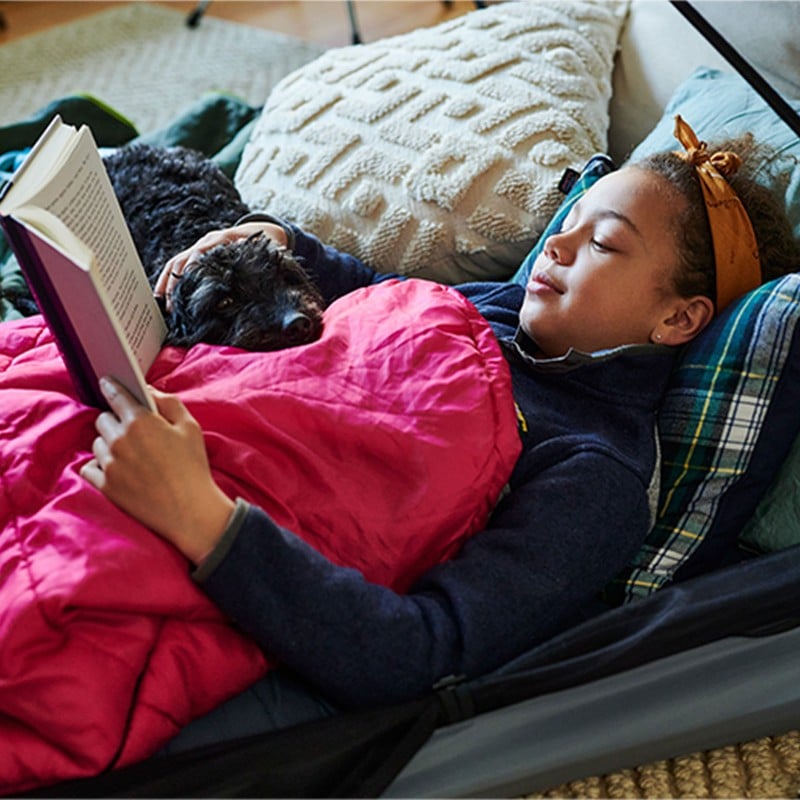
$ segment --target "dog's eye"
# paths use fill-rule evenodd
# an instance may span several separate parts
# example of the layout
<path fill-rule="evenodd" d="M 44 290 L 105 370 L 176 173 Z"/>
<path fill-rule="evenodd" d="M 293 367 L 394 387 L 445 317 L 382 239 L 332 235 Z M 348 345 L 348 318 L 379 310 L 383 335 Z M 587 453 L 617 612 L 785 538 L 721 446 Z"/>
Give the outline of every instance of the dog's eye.
<path fill-rule="evenodd" d="M 219 300 L 216 306 L 217 311 L 221 311 L 226 309 L 232 306 L 234 302 L 233 297 L 227 296 Z"/>

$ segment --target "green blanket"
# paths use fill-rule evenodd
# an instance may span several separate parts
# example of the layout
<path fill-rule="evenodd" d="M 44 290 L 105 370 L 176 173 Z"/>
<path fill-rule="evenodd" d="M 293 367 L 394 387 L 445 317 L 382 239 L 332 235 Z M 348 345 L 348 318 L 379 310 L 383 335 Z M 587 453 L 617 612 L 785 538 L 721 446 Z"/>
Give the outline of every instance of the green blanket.
<path fill-rule="evenodd" d="M 187 111 L 165 128 L 140 134 L 134 124 L 100 101 L 90 96 L 73 96 L 56 100 L 28 119 L 0 128 L 0 171 L 10 173 L 47 126 L 55 114 L 59 114 L 66 123 L 78 126 L 85 124 L 90 127 L 99 146 L 112 148 L 135 141 L 166 146 L 184 146 L 198 150 L 215 160 L 228 175 L 232 177 L 251 129 L 260 110 L 228 95 L 212 94 L 202 98 Z M 0 234 L 0 322 L 29 314 L 33 309 L 27 287 L 16 260 L 4 238 Z"/>

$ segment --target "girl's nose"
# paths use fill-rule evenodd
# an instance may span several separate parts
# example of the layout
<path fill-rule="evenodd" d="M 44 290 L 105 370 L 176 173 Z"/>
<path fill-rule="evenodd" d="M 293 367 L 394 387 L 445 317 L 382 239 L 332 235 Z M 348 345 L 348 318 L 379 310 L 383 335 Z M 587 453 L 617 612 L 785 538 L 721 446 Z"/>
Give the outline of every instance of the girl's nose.
<path fill-rule="evenodd" d="M 559 232 L 549 236 L 544 245 L 544 254 L 552 261 L 560 265 L 568 265 L 572 262 L 574 248 L 571 246 L 568 232 Z"/>

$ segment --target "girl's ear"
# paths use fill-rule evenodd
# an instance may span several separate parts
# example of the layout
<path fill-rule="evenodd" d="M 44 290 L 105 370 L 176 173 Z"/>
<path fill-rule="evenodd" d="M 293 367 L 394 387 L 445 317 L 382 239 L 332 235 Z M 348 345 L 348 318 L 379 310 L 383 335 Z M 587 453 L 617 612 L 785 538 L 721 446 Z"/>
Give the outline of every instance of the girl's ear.
<path fill-rule="evenodd" d="M 677 308 L 673 307 L 672 313 L 655 327 L 651 335 L 651 341 L 672 346 L 680 345 L 688 342 L 697 336 L 710 322 L 713 318 L 715 313 L 713 301 L 707 297 L 700 294 L 691 298 L 681 299 Z"/>

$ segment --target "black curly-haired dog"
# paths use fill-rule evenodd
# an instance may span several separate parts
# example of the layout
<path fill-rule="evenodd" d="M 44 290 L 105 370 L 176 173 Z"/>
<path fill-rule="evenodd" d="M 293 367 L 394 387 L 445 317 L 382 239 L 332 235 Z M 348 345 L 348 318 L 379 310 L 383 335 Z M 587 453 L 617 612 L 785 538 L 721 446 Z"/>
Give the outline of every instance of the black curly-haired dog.
<path fill-rule="evenodd" d="M 250 350 L 267 351 L 304 344 L 316 340 L 321 333 L 323 301 L 319 291 L 293 256 L 261 234 L 208 250 L 180 277 L 171 296 L 171 310 L 162 307 L 169 331 L 166 343 L 186 347 L 201 342 L 234 346 Z M 167 260 L 188 247 L 209 231 L 229 227 L 249 212 L 231 180 L 213 162 L 193 150 L 135 144 L 118 149 L 103 160 L 149 278 L 153 285 Z"/>

